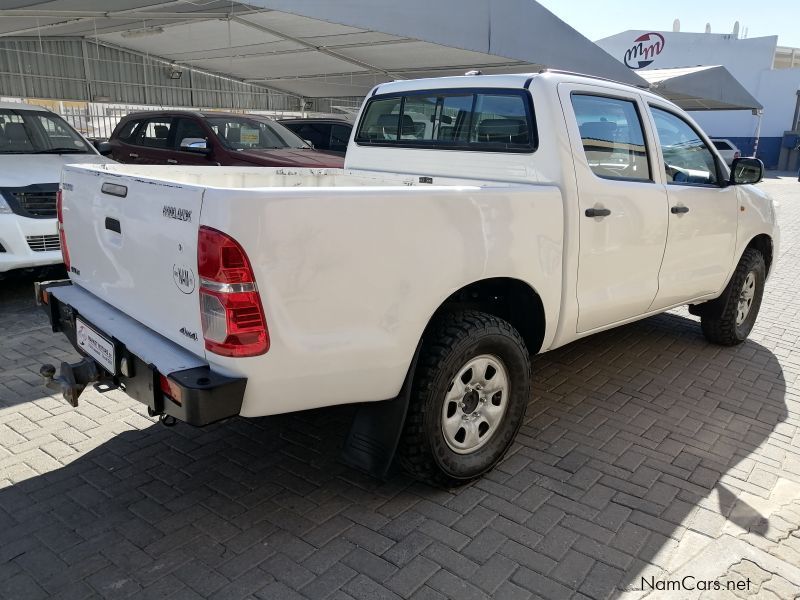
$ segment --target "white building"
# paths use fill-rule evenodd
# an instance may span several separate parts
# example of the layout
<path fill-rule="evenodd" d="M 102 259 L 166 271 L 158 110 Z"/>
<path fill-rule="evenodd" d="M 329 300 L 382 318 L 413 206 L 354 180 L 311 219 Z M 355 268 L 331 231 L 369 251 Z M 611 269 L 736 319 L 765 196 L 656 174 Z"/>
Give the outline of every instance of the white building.
<path fill-rule="evenodd" d="M 747 111 L 714 111 L 694 112 L 693 116 L 711 136 L 732 139 L 746 155 L 752 153 L 756 137 L 760 134 L 757 153 L 768 168 L 796 168 L 797 152 L 790 153 L 791 147 L 797 147 L 800 125 L 800 49 L 777 47 L 777 36 L 742 38 L 735 34 L 719 34 L 630 30 L 596 41 L 597 45 L 633 70 L 722 65 L 764 106 L 759 129 L 759 117 Z"/>

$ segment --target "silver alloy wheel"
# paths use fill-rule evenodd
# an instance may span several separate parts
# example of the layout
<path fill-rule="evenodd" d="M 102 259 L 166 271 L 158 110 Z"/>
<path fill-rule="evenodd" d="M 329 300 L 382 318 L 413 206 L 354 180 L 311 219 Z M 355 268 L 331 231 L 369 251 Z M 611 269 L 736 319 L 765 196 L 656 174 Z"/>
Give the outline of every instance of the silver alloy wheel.
<path fill-rule="evenodd" d="M 750 311 L 755 294 L 756 286 L 756 275 L 754 271 L 750 271 L 747 275 L 738 300 L 736 324 L 738 326 L 744 322 Z"/>
<path fill-rule="evenodd" d="M 502 361 L 494 355 L 480 355 L 469 360 L 457 373 L 451 382 L 443 404 L 441 417 L 442 431 L 447 444 L 455 453 L 466 454 L 474 452 L 485 445 L 499 428 L 507 408 L 510 387 L 508 373 Z"/>

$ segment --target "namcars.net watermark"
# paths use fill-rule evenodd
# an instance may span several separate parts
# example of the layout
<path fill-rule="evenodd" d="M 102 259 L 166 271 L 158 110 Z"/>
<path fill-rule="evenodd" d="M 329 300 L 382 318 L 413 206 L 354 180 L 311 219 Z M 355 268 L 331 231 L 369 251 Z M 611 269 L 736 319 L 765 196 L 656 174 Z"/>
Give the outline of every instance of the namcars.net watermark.
<path fill-rule="evenodd" d="M 699 579 L 691 575 L 687 575 L 679 579 L 658 579 L 654 576 L 641 578 L 640 587 L 635 591 L 732 591 L 749 591 L 751 588 L 751 579 L 730 580 L 724 581 Z"/>

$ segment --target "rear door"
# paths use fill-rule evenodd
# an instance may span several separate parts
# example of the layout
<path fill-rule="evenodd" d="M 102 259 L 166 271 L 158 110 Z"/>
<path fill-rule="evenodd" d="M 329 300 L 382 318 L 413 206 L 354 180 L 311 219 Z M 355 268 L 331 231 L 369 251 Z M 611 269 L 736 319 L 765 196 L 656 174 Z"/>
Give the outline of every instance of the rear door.
<path fill-rule="evenodd" d="M 174 136 L 173 118 L 169 116 L 160 116 L 148 119 L 138 130 L 134 142 L 137 147 L 135 151 L 138 155 L 137 164 L 177 164 L 175 153 L 172 148 Z"/>
<path fill-rule="evenodd" d="M 140 126 L 144 123 L 144 119 L 131 119 L 124 124 L 120 129 L 118 133 L 109 140 L 112 147 L 112 153 L 109 157 L 119 162 L 129 164 L 135 164 L 140 163 L 140 155 L 138 147 L 135 145 Z"/>
<path fill-rule="evenodd" d="M 573 156 L 579 197 L 579 264 L 577 278 L 578 332 L 585 332 L 646 313 L 658 291 L 658 274 L 666 243 L 668 206 L 665 188 L 655 175 L 653 135 L 648 121 L 642 117 L 647 111 L 638 94 L 598 85 L 559 84 L 559 94 L 566 118 Z"/>
<path fill-rule="evenodd" d="M 199 355 L 205 353 L 199 311 L 197 264 L 197 242 L 203 189 L 193 186 L 145 179 L 137 176 L 122 176 L 101 170 L 67 166 L 62 175 L 64 229 L 71 261 L 71 279 L 77 284 L 169 339 Z"/>
<path fill-rule="evenodd" d="M 709 145 L 697 128 L 671 106 L 651 104 L 650 111 L 659 141 L 660 164 L 664 174 L 670 207 L 669 220 L 669 236 L 659 279 L 659 290 L 652 309 L 662 308 L 722 290 L 731 269 L 735 251 L 738 217 L 738 200 L 735 186 L 727 185 L 725 170 L 719 165 Z"/>

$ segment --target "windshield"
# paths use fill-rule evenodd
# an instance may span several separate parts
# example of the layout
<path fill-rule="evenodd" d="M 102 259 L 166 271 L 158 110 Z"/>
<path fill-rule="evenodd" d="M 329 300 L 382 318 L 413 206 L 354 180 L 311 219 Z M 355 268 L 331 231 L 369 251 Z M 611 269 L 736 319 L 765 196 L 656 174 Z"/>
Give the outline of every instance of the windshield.
<path fill-rule="evenodd" d="M 93 153 L 91 148 L 84 139 L 61 118 L 51 112 L 11 109 L 0 109 L 0 154 L 42 154 Z"/>
<path fill-rule="evenodd" d="M 285 127 L 275 122 L 258 120 L 244 117 L 210 117 L 206 119 L 208 124 L 217 135 L 221 143 L 229 149 L 238 150 L 263 149 L 283 149 L 287 148 L 300 149 L 311 148 L 304 141 Z"/>

